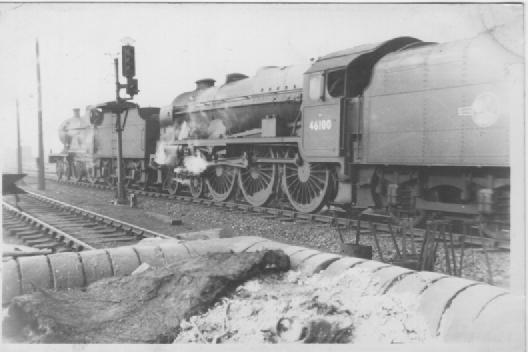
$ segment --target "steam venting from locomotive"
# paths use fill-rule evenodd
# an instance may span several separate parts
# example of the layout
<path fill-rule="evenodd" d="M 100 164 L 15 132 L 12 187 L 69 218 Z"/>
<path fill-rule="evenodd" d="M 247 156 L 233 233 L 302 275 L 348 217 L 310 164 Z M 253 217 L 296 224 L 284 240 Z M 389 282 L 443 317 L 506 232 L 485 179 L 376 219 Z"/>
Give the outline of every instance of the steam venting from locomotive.
<path fill-rule="evenodd" d="M 200 156 L 189 156 L 184 158 L 184 166 L 186 170 L 193 174 L 198 175 L 205 171 L 209 165 L 209 164 L 206 159 Z"/>
<path fill-rule="evenodd" d="M 173 145 L 169 148 L 173 141 L 179 141 L 189 139 L 215 139 L 225 137 L 228 129 L 225 122 L 231 125 L 228 121 L 236 119 L 236 115 L 231 110 L 228 105 L 216 110 L 217 118 L 211 118 L 211 114 L 205 109 L 194 102 L 196 96 L 205 90 L 214 87 L 214 79 L 203 79 L 197 81 L 195 90 L 184 95 L 190 95 L 188 103 L 184 108 L 178 111 L 173 108 L 174 104 L 169 107 L 169 111 L 161 111 L 165 116 L 165 126 L 161 134 L 161 137 L 156 150 L 155 162 L 159 164 L 173 167 L 181 163 L 182 148 Z M 207 161 L 200 156 L 193 155 L 183 158 L 183 164 L 186 170 L 194 174 L 201 174 L 207 167 Z M 172 120 L 174 115 L 181 116 L 185 116 L 185 118 L 175 118 L 169 125 L 167 120 Z M 241 74 L 239 79 L 247 77 Z"/>
<path fill-rule="evenodd" d="M 175 148 L 166 148 L 170 143 L 160 140 L 157 144 L 156 152 L 154 160 L 156 164 L 161 165 L 171 165 L 173 166 L 177 164 L 178 160 L 178 150 Z"/>

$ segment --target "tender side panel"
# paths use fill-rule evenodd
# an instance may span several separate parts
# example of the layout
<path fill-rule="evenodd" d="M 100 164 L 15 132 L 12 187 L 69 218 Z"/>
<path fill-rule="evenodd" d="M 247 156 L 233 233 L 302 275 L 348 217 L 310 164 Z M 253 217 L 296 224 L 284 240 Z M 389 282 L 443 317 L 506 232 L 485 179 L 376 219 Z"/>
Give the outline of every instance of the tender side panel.
<path fill-rule="evenodd" d="M 102 123 L 94 129 L 95 139 L 95 153 L 97 157 L 110 158 L 117 156 L 117 151 L 116 146 L 117 140 L 117 136 L 115 133 L 115 117 L 109 113 L 105 113 L 103 119 Z"/>
<path fill-rule="evenodd" d="M 129 110 L 125 127 L 122 135 L 123 157 L 126 158 L 143 159 L 145 155 L 146 142 L 145 121 L 140 116 L 137 109 Z M 115 131 L 115 116 L 109 113 L 105 113 L 102 124 L 96 128 L 95 132 L 96 136 L 96 157 L 108 158 L 117 157 L 117 134 Z M 121 122 L 124 122 L 125 112 L 121 117 Z"/>
<path fill-rule="evenodd" d="M 486 35 L 474 39 L 408 50 L 389 55 L 378 63 L 370 86 L 365 93 L 364 112 L 364 161 L 369 163 L 448 165 L 470 165 L 509 166 L 509 119 L 522 117 L 522 109 L 511 109 L 511 80 L 519 66 L 514 57 Z"/>
<path fill-rule="evenodd" d="M 123 134 L 123 158 L 135 158 L 140 159 L 144 158 L 146 145 L 145 132 L 145 121 L 140 116 L 137 110 L 129 110 L 127 120 Z M 125 113 L 123 113 L 121 118 L 123 122 Z"/>
<path fill-rule="evenodd" d="M 468 100 L 475 101 L 483 94 L 501 94 L 490 84 L 436 90 L 433 98 L 428 91 L 375 97 L 367 101 L 365 113 L 366 145 L 367 163 L 393 163 L 412 164 L 419 163 L 439 165 L 482 165 L 507 166 L 509 156 L 508 117 L 504 115 L 499 116 L 494 124 L 488 127 L 478 127 L 464 110 L 472 104 L 464 102 Z M 409 103 L 402 103 L 406 99 Z"/>

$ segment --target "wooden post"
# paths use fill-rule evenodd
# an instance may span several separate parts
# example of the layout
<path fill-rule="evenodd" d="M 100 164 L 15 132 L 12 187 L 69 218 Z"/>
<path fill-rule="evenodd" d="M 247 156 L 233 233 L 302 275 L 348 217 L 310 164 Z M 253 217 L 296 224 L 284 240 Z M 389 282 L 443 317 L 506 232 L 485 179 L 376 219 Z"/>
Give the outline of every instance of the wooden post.
<path fill-rule="evenodd" d="M 44 154 L 42 124 L 42 109 L 41 86 L 40 68 L 39 53 L 39 43 L 37 38 L 36 43 L 36 63 L 37 77 L 38 99 L 38 161 L 38 190 L 45 190 L 44 167 Z"/>
<path fill-rule="evenodd" d="M 22 152 L 21 148 L 20 127 L 20 122 L 19 107 L 18 98 L 16 101 L 16 106 L 17 126 L 17 173 L 20 174 L 23 172 L 22 163 Z"/>

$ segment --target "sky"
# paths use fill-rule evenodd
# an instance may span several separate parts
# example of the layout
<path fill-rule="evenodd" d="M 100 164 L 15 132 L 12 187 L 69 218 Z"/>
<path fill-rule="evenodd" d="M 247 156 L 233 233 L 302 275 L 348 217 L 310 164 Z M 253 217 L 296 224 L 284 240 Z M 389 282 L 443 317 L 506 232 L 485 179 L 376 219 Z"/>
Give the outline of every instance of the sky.
<path fill-rule="evenodd" d="M 44 150 L 58 152 L 62 147 L 58 139 L 57 128 L 62 121 L 72 116 L 72 109 L 112 100 L 115 96 L 113 58 L 120 55 L 122 40 L 128 37 L 134 40 L 136 55 L 136 71 L 140 92 L 134 100 L 142 106 L 166 106 L 180 93 L 194 89 L 194 81 L 209 76 L 222 84 L 227 73 L 238 72 L 252 76 L 261 66 L 297 64 L 339 50 L 362 44 L 382 41 L 403 35 L 413 36 L 426 41 L 444 42 L 470 37 L 490 27 L 511 21 L 523 14 L 521 5 L 491 4 L 205 4 L 43 3 L 39 4 L 0 3 L 0 137 L 3 148 L 16 146 L 16 99 L 20 103 L 22 144 L 31 146 L 33 155 L 37 156 L 37 97 L 35 43 L 38 38 L 40 49 L 44 138 Z"/>

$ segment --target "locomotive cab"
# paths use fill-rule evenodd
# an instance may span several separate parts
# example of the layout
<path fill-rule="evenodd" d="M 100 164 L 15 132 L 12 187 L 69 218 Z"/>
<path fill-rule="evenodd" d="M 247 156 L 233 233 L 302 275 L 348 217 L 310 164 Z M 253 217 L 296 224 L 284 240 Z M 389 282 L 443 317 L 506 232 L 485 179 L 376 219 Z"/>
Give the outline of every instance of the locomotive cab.
<path fill-rule="evenodd" d="M 322 163 L 336 166 L 337 184 L 337 190 L 334 196 L 330 201 L 341 204 L 350 204 L 362 206 L 372 204 L 372 197 L 361 201 L 359 193 L 359 168 L 353 166 L 361 163 L 362 113 L 362 96 L 365 89 L 369 85 L 374 67 L 381 58 L 390 53 L 423 44 L 420 40 L 410 37 L 399 37 L 382 43 L 365 45 L 330 54 L 317 60 L 305 74 L 304 85 L 304 96 L 302 109 L 303 117 L 303 125 L 301 147 L 300 151 L 305 161 Z"/>
<path fill-rule="evenodd" d="M 303 141 L 302 145 L 305 158 L 311 161 L 317 161 L 318 158 L 340 157 L 339 144 L 339 138 L 341 101 L 344 91 L 345 69 L 339 69 L 330 71 L 315 72 L 307 75 L 305 82 L 305 92 L 308 92 L 303 102 Z M 341 92 L 338 92 L 337 84 L 342 84 Z"/>
<path fill-rule="evenodd" d="M 365 45 L 327 55 L 317 60 L 305 74 L 304 85 L 305 97 L 302 108 L 304 120 L 302 138 L 302 150 L 304 158 L 311 162 L 333 162 L 341 164 L 345 173 L 348 168 L 346 164 L 352 162 L 352 153 L 344 154 L 349 150 L 347 146 L 354 140 L 351 135 L 359 136 L 360 118 L 358 112 L 359 100 L 364 90 L 369 84 L 373 68 L 377 61 L 390 52 L 404 49 L 422 42 L 417 39 L 409 37 L 399 37 L 380 44 Z"/>

